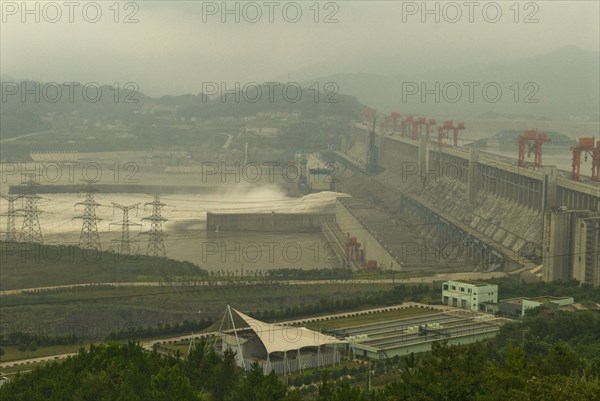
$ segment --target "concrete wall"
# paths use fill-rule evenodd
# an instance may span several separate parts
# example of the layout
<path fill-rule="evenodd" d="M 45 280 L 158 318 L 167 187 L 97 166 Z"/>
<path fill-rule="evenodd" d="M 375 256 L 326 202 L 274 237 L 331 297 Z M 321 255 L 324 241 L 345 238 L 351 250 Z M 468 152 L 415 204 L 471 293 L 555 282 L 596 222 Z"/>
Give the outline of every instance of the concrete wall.
<path fill-rule="evenodd" d="M 306 184 L 310 192 L 331 191 L 335 191 L 336 172 L 337 174 L 335 163 L 328 163 L 321 160 L 311 154 L 308 158 L 306 166 L 306 171 L 304 172 L 306 179 Z"/>
<path fill-rule="evenodd" d="M 574 234 L 573 259 L 573 273 L 572 275 L 574 279 L 582 283 L 591 281 L 591 271 L 588 271 L 587 266 L 587 262 L 588 256 L 586 251 L 588 239 L 588 228 L 583 217 L 579 217 L 575 219 Z M 589 234 L 593 234 L 591 231 Z"/>
<path fill-rule="evenodd" d="M 466 148 L 446 146 L 440 149 L 435 145 L 429 144 L 429 167 L 426 172 L 424 166 L 416 165 L 421 173 L 437 171 L 438 176 L 448 175 L 443 171 L 450 171 L 454 174 L 456 165 L 463 168 L 459 181 L 470 183 L 475 192 L 485 190 L 501 198 L 510 199 L 528 208 L 543 210 L 558 206 L 566 206 L 570 209 L 581 210 L 600 211 L 600 189 L 597 184 L 586 182 L 576 182 L 571 179 L 568 172 L 558 172 L 555 167 L 545 165 L 542 170 L 531 167 L 519 167 L 514 159 L 500 156 L 485 152 L 477 152 L 475 157 L 470 149 Z M 407 171 L 408 165 L 419 164 L 419 151 L 423 144 L 411 139 L 394 136 L 382 135 L 378 133 L 376 140 L 378 159 L 382 169 L 411 174 Z M 367 147 L 367 130 L 356 125 L 351 127 L 344 143 L 351 152 L 366 153 Z M 466 173 L 469 166 L 473 167 L 473 172 L 479 179 Z M 452 169 L 447 169 L 447 165 L 453 165 Z"/>
<path fill-rule="evenodd" d="M 373 260 L 377 261 L 377 265 L 387 269 L 400 269 L 400 264 L 386 249 L 382 247 L 378 240 L 367 230 L 357 218 L 353 216 L 351 212 L 338 201 L 336 203 L 336 221 L 341 230 L 344 234 L 349 233 L 351 237 L 356 237 L 358 241 L 361 245 L 360 249 L 364 251 L 365 255 L 365 260 Z"/>
<path fill-rule="evenodd" d="M 575 219 L 574 230 L 573 263 L 573 278 L 582 283 L 588 283 L 596 286 L 600 286 L 600 217 L 593 217 L 587 218 L 584 216 L 579 216 Z"/>
<path fill-rule="evenodd" d="M 573 220 L 575 216 L 571 213 L 558 211 L 546 213 L 544 219 L 543 257 L 542 261 L 543 265 L 543 280 L 548 282 L 557 280 L 568 281 L 571 277 L 572 272 L 571 259 L 571 245 L 570 236 Z"/>
<path fill-rule="evenodd" d="M 521 303 L 514 302 L 510 302 L 510 299 L 505 301 L 500 301 L 498 307 L 498 312 L 501 314 L 514 317 L 523 317 L 524 313 L 522 301 Z"/>
<path fill-rule="evenodd" d="M 557 182 L 557 206 L 566 206 L 572 210 L 588 210 L 594 212 L 600 212 L 600 187 L 598 183 L 593 184 L 578 182 L 562 177 L 558 177 Z"/>
<path fill-rule="evenodd" d="M 413 166 L 417 165 L 419 160 L 419 147 L 418 143 L 413 143 L 413 141 L 383 137 L 381 140 L 381 146 L 379 149 L 379 159 L 381 166 L 388 170 L 400 172 L 403 172 L 408 179 L 412 177 L 410 169 Z"/>
<path fill-rule="evenodd" d="M 246 231 L 269 232 L 320 232 L 322 223 L 330 223 L 335 222 L 335 214 L 288 213 L 213 213 L 209 212 L 207 215 L 207 231 Z"/>

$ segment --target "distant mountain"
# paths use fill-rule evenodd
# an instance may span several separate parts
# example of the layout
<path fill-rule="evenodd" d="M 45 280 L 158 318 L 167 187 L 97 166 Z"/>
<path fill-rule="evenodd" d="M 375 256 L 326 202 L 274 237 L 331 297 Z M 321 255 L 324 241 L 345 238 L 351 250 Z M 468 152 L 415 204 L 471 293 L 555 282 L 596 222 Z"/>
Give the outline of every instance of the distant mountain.
<path fill-rule="evenodd" d="M 354 97 L 348 95 L 323 93 L 317 94 L 309 88 L 302 88 L 298 97 L 292 88 L 285 99 L 281 88 L 275 91 L 271 97 L 268 86 L 261 88 L 262 95 L 257 97 L 256 93 L 242 92 L 237 96 L 228 93 L 223 102 L 219 97 L 208 97 L 201 94 L 187 94 L 176 96 L 149 97 L 140 92 L 104 86 L 83 91 L 82 86 L 72 85 L 48 86 L 47 90 L 42 89 L 45 83 L 30 81 L 2 81 L 3 100 L 0 112 L 0 136 L 6 138 L 27 133 L 48 130 L 51 126 L 50 122 L 59 120 L 100 122 L 106 124 L 119 120 L 125 123 L 156 118 L 165 119 L 197 118 L 206 119 L 225 117 L 235 117 L 254 116 L 258 113 L 296 113 L 304 118 L 313 118 L 319 116 L 341 116 L 349 120 L 359 115 L 363 107 Z M 37 88 L 38 99 L 34 94 L 28 94 L 24 98 L 17 92 L 21 86 L 28 89 Z"/>
<path fill-rule="evenodd" d="M 340 92 L 357 97 L 360 102 L 367 104 L 384 113 L 392 111 L 429 115 L 436 117 L 472 118 L 487 113 L 497 113 L 507 115 L 532 115 L 538 118 L 571 119 L 586 121 L 600 121 L 600 56 L 598 52 L 586 51 L 574 46 L 566 46 L 549 53 L 511 61 L 472 65 L 461 68 L 447 69 L 441 67 L 413 75 L 384 76 L 372 74 L 340 74 L 317 78 L 308 82 L 333 82 L 337 84 Z M 421 85 L 439 94 L 439 102 L 432 93 L 422 99 Z M 474 88 L 472 103 L 469 98 L 469 82 L 478 83 Z M 492 102 L 496 96 L 495 87 L 499 87 L 502 92 L 497 102 Z M 487 83 L 488 87 L 487 101 L 482 90 Z M 463 93 L 457 97 L 456 87 Z M 416 89 L 418 93 L 411 95 L 410 90 Z M 435 84 L 439 83 L 439 90 L 435 91 Z"/>

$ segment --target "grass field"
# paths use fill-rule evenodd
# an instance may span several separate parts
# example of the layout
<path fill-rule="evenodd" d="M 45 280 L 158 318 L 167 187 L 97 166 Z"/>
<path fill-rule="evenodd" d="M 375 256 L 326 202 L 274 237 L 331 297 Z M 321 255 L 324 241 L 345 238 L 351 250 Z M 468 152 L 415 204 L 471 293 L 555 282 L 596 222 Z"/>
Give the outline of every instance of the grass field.
<path fill-rule="evenodd" d="M 206 277 L 206 272 L 192 263 L 144 256 L 129 256 L 108 252 L 82 251 L 79 247 L 69 246 L 57 246 L 17 243 L 0 242 L 0 290 L 4 290 L 87 283 L 135 281 L 150 280 L 154 281 L 165 280 L 174 280 L 174 278 L 199 279 Z"/>
<path fill-rule="evenodd" d="M 190 345 L 190 341 L 179 341 L 181 342 L 177 342 L 169 344 L 162 344 L 161 347 L 167 349 L 174 351 L 179 351 L 182 355 L 186 355 L 188 351 Z M 198 342 L 201 340 L 195 340 Z"/>
<path fill-rule="evenodd" d="M 19 243 L 8 243 L 0 241 L 0 290 L 7 290 L 93 283 L 168 282 L 234 281 L 238 280 L 259 282 L 269 280 L 267 276 L 259 276 L 247 274 L 243 277 L 210 275 L 205 271 L 192 263 L 138 255 L 130 256 L 107 252 L 83 251 L 75 246 L 34 245 Z M 365 280 L 399 280 L 421 275 L 430 274 L 425 272 L 408 273 L 404 272 L 370 272 L 356 273 L 346 278 Z M 326 279 L 336 280 L 336 272 L 332 272 L 333 276 L 329 279 L 326 274 L 318 275 L 306 273 L 279 277 L 280 280 L 295 279 Z"/>
<path fill-rule="evenodd" d="M 39 362 L 19 365 L 5 368 L 2 368 L 0 372 L 1 375 L 10 378 L 18 373 L 25 373 L 30 371 L 34 369 L 39 366 L 44 366 L 52 361 L 42 361 L 44 362 Z"/>
<path fill-rule="evenodd" d="M 247 313 L 258 311 L 281 311 L 324 302 L 363 297 L 391 289 L 393 285 L 361 286 L 346 284 L 323 284 L 306 286 L 273 284 L 252 286 L 196 287 L 88 287 L 1 296 L 0 307 L 5 332 L 18 331 L 39 333 L 51 336 L 72 335 L 92 341 L 103 341 L 111 332 L 160 325 L 181 323 L 185 320 L 194 321 L 205 318 L 212 321 L 229 305 Z"/>
<path fill-rule="evenodd" d="M 35 351 L 25 350 L 27 351 L 20 351 L 16 345 L 3 346 L 5 353 L 0 359 L 0 362 L 6 362 L 47 356 L 77 352 L 80 348 L 89 346 L 89 344 L 73 344 L 71 345 L 38 346 Z"/>

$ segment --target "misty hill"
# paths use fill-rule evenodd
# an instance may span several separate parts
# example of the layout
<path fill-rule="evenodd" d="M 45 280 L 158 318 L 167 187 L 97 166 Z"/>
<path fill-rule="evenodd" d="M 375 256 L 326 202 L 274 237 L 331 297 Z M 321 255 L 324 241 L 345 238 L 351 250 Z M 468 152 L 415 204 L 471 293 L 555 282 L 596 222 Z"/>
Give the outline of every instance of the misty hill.
<path fill-rule="evenodd" d="M 497 113 L 507 115 L 532 115 L 539 118 L 570 119 L 585 121 L 600 121 L 600 62 L 600 53 L 587 51 L 568 45 L 550 53 L 504 62 L 471 65 L 457 69 L 446 69 L 440 66 L 432 69 L 424 68 L 423 74 L 384 76 L 372 74 L 339 74 L 315 79 L 309 82 L 336 82 L 342 93 L 356 96 L 359 101 L 386 113 L 394 111 L 452 118 L 470 118 L 489 113 Z M 485 83 L 497 83 L 503 92 L 496 103 L 486 100 L 481 92 Z M 434 89 L 436 81 L 440 83 L 440 102 L 436 104 L 434 95 L 429 95 L 422 102 L 420 84 L 425 83 L 427 89 Z M 419 91 L 416 95 L 407 95 L 403 102 L 403 83 L 416 83 Z M 457 96 L 453 86 L 447 86 L 446 97 L 442 91 L 443 85 L 455 81 L 462 90 L 462 96 Z M 473 103 L 469 101 L 469 89 L 465 82 L 481 83 L 474 90 Z M 488 95 L 490 100 L 497 97 L 492 86 Z M 516 88 L 514 82 L 519 83 L 520 90 L 515 102 Z M 537 99 L 538 103 L 525 103 L 526 96 L 531 100 Z M 528 82 L 535 83 L 526 88 Z"/>
<path fill-rule="evenodd" d="M 187 94 L 175 96 L 150 97 L 129 88 L 116 88 L 109 86 L 89 89 L 87 95 L 82 91 L 83 85 L 69 85 L 49 86 L 46 92 L 42 89 L 45 84 L 32 81 L 17 82 L 18 88 L 38 88 L 39 98 L 29 94 L 23 99 L 19 94 L 9 94 L 10 90 L 15 90 L 15 82 L 2 82 L 3 95 L 6 99 L 3 103 L 0 118 L 0 134 L 4 139 L 23 134 L 48 130 L 57 121 L 80 121 L 87 120 L 91 122 L 112 123 L 119 120 L 125 123 L 154 120 L 178 120 L 185 118 L 209 119 L 223 117 L 235 117 L 254 116 L 258 113 L 296 113 L 304 118 L 315 118 L 319 116 L 336 116 L 351 119 L 359 115 L 363 107 L 354 96 L 326 93 L 316 93 L 308 88 L 303 88 L 300 93 L 290 89 L 286 98 L 280 86 L 270 92 L 268 87 L 262 87 L 260 97 L 257 90 L 240 91 L 236 94 L 228 94 L 223 99 L 217 95 L 211 96 Z"/>

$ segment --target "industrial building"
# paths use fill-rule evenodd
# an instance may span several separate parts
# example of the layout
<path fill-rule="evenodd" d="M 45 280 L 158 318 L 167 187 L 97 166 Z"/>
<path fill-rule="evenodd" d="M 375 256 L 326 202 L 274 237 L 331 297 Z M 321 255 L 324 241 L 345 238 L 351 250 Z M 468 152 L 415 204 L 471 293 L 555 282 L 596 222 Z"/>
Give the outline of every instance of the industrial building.
<path fill-rule="evenodd" d="M 575 300 L 571 297 L 553 297 L 548 296 L 544 297 L 528 298 L 525 297 L 513 298 L 500 301 L 498 305 L 498 314 L 514 317 L 523 317 L 528 311 L 542 306 L 554 308 L 558 308 L 563 306 L 572 305 Z"/>
<path fill-rule="evenodd" d="M 447 340 L 449 344 L 466 344 L 471 343 L 495 336 L 504 321 L 493 316 L 466 310 L 456 310 L 437 313 L 424 316 L 394 320 L 385 321 L 341 329 L 339 333 L 345 335 L 354 356 L 375 359 L 383 359 L 431 351 L 431 343 L 442 340 Z"/>
<path fill-rule="evenodd" d="M 498 286 L 496 285 L 473 281 L 465 280 L 456 281 L 451 280 L 443 283 L 442 296 L 442 301 L 444 305 L 452 306 L 477 311 L 485 311 L 487 308 L 486 303 L 498 303 Z"/>
<path fill-rule="evenodd" d="M 315 368 L 339 363 L 341 357 L 337 346 L 344 342 L 334 337 L 330 336 L 301 327 L 279 325 L 266 323 L 250 317 L 228 306 L 222 317 L 205 331 L 217 333 L 216 349 L 221 352 L 228 350 L 236 351 L 236 363 L 240 367 L 248 371 L 255 362 L 262 368 L 264 374 L 268 374 L 273 371 L 278 374 L 286 374 L 304 369 Z"/>

